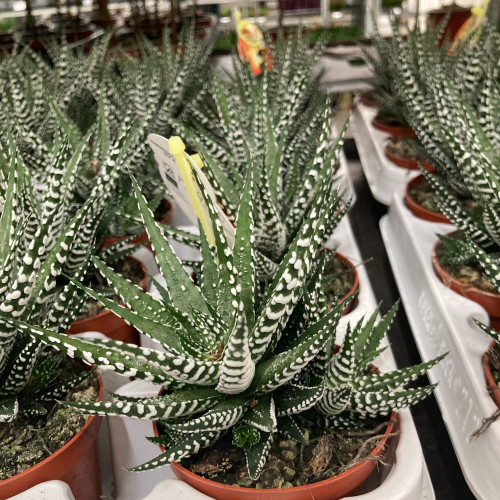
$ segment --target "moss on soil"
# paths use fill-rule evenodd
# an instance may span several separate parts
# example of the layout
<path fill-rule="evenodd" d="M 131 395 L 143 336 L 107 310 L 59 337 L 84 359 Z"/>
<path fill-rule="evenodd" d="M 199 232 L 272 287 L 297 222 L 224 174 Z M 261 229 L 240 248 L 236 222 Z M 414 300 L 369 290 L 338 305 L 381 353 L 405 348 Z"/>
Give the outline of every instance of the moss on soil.
<path fill-rule="evenodd" d="M 414 138 L 402 138 L 398 140 L 390 139 L 387 144 L 387 149 L 392 153 L 397 156 L 410 160 L 423 162 L 427 161 L 420 153 L 415 146 L 416 142 Z"/>
<path fill-rule="evenodd" d="M 331 281 L 325 288 L 326 297 L 330 305 L 334 303 L 335 301 L 344 298 L 350 291 L 354 284 L 354 273 L 351 267 L 346 262 L 333 257 L 326 263 L 325 270 L 325 277 L 331 277 Z"/>
<path fill-rule="evenodd" d="M 45 459 L 58 450 L 77 434 L 91 416 L 78 414 L 58 404 L 46 404 L 47 414 L 42 416 L 22 416 L 10 423 L 0 424 L 0 480 L 4 480 L 33 466 Z M 67 395 L 66 401 L 96 401 L 98 396 L 98 376 L 95 372 L 78 387 Z M 82 369 L 78 364 L 72 361 L 64 361 L 63 377 Z"/>
<path fill-rule="evenodd" d="M 486 292 L 498 293 L 489 281 L 487 276 L 481 267 L 478 263 L 464 264 L 458 264 L 450 263 L 449 258 L 449 252 L 443 244 L 437 246 L 436 251 L 436 258 L 441 267 L 453 277 L 467 286 L 474 287 Z M 450 237 L 460 237 L 460 233 L 452 235 Z"/>
<path fill-rule="evenodd" d="M 376 446 L 371 437 L 369 446 L 362 447 L 368 437 L 346 432 L 338 432 L 331 429 L 321 430 L 302 428 L 304 435 L 308 438 L 308 442 L 303 444 L 275 433 L 272 446 L 266 463 L 258 480 L 249 479 L 243 450 L 232 445 L 230 433 L 226 434 L 213 446 L 193 457 L 182 461 L 182 465 L 198 475 L 220 483 L 251 488 L 285 488 L 310 484 L 331 478 L 363 460 Z M 368 428 L 374 429 L 380 424 L 379 420 L 369 422 Z M 377 432 L 383 434 L 385 427 Z"/>
<path fill-rule="evenodd" d="M 418 204 L 424 208 L 435 213 L 441 213 L 438 206 L 439 196 L 436 194 L 427 180 L 423 179 L 421 183 L 413 187 L 409 191 L 409 196 Z M 462 199 L 458 199 L 459 203 L 474 216 L 479 216 L 480 207 L 479 204 L 472 199 L 460 198 Z"/>
<path fill-rule="evenodd" d="M 414 187 L 409 190 L 409 195 L 413 201 L 425 209 L 435 213 L 441 213 L 438 204 L 439 198 L 430 185 L 427 180 L 424 179 L 421 183 Z"/>

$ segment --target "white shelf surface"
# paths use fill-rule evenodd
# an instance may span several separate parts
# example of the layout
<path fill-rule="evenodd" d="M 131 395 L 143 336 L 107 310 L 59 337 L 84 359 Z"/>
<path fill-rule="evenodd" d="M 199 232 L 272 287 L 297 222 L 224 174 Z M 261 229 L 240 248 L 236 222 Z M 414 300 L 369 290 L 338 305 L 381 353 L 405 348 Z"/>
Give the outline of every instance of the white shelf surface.
<path fill-rule="evenodd" d="M 369 107 L 358 102 L 353 110 L 351 122 L 354 137 L 364 173 L 373 196 L 378 201 L 386 205 L 390 204 L 393 194 L 403 195 L 407 182 L 418 175 L 420 171 L 401 168 L 392 163 L 386 156 L 384 151 L 385 145 L 390 136 L 374 127 L 371 122 L 377 113 L 377 109 Z"/>
<path fill-rule="evenodd" d="M 435 275 L 431 260 L 431 250 L 437 239 L 436 234 L 445 234 L 454 229 L 452 225 L 431 223 L 417 218 L 404 206 L 401 196 L 397 195 L 393 199 L 388 215 L 381 219 L 380 225 L 386 248 L 418 349 L 423 360 L 427 361 L 448 351 L 446 358 L 430 370 L 428 379 L 437 384 L 435 395 L 465 478 L 473 493 L 479 498 L 485 500 L 498 500 L 500 493 L 500 476 L 497 471 L 500 460 L 500 422 L 496 422 L 480 437 L 471 440 L 471 436 L 480 426 L 483 419 L 492 415 L 497 408 L 487 391 L 482 361 L 491 340 L 474 325 L 473 318 L 488 324 L 488 315 L 480 305 L 448 289 Z"/>

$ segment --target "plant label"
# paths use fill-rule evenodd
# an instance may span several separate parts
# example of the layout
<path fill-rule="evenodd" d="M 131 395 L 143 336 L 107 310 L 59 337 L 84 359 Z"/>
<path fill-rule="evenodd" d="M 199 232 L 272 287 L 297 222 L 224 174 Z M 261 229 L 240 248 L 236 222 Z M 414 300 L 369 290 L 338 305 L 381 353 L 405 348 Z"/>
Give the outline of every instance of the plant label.
<path fill-rule="evenodd" d="M 230 246 L 234 246 L 235 229 L 218 204 L 212 187 L 202 171 L 203 164 L 198 154 L 193 158 L 185 152 L 185 146 L 180 137 L 173 137 L 168 140 L 161 136 L 151 133 L 148 137 L 148 142 L 153 151 L 162 178 L 172 197 L 193 224 L 197 225 L 199 220 L 210 244 L 214 244 L 213 230 L 205 201 L 194 176 L 193 171 L 197 174 L 215 207 Z"/>

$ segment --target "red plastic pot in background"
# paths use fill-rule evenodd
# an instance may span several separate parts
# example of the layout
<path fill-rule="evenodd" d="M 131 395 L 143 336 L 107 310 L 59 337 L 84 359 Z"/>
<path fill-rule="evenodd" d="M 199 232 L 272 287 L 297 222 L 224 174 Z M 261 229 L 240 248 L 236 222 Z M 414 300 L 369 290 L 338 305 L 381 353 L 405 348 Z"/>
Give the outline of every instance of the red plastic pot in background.
<path fill-rule="evenodd" d="M 162 224 L 169 225 L 172 215 L 173 207 L 169 200 L 164 197 L 161 202 L 165 208 L 166 213 L 163 217 L 159 222 Z M 107 248 L 113 244 L 123 240 L 130 235 L 124 235 L 122 236 L 115 236 L 107 238 L 103 244 L 103 248 Z M 129 242 L 132 244 L 136 244 L 148 241 L 148 235 L 146 231 L 145 231 Z M 148 242 L 145 246 L 151 250 L 151 244 Z"/>
<path fill-rule="evenodd" d="M 373 94 L 373 90 L 367 90 L 369 91 L 365 91 L 360 94 L 360 102 L 368 107 L 377 108 L 381 105 L 380 104 L 374 97 Z"/>
<path fill-rule="evenodd" d="M 350 494 L 358 493 L 367 479 L 372 473 L 377 474 L 375 470 L 377 463 L 376 457 L 382 457 L 390 434 L 393 432 L 397 417 L 393 411 L 390 418 L 392 422 L 387 426 L 383 437 L 365 460 L 359 464 L 332 478 L 308 485 L 299 487 L 275 489 L 258 489 L 232 486 L 216 482 L 197 475 L 188 470 L 175 461 L 171 465 L 174 474 L 197 490 L 217 500 L 270 500 L 276 498 L 286 500 L 338 500 Z M 156 421 L 153 421 L 153 428 L 155 436 L 159 435 Z M 164 452 L 165 448 L 160 445 L 160 449 Z"/>
<path fill-rule="evenodd" d="M 376 128 L 390 135 L 395 139 L 398 139 L 404 137 L 416 137 L 416 133 L 412 128 L 405 126 L 390 123 L 380 118 L 377 114 L 372 121 L 372 125 Z"/>
<path fill-rule="evenodd" d="M 356 268 L 354 264 L 346 257 L 342 254 L 337 252 L 335 254 L 335 258 L 340 261 L 347 265 L 350 269 L 353 275 L 353 285 L 347 294 L 340 299 L 338 303 L 342 303 L 350 297 L 354 293 L 359 289 L 359 276 Z M 344 316 L 353 310 L 356 304 L 357 299 L 353 299 L 344 309 L 342 315 Z M 324 250 L 329 253 L 333 251 L 333 250 L 325 246 Z M 321 250 L 318 255 L 319 257 L 324 252 Z"/>
<path fill-rule="evenodd" d="M 406 169 L 415 170 L 419 170 L 419 166 L 421 166 L 426 170 L 431 173 L 436 173 L 436 170 L 433 165 L 428 162 L 424 161 L 419 161 L 412 159 L 406 158 L 402 156 L 396 154 L 389 149 L 389 144 L 387 144 L 384 150 L 386 157 L 393 163 L 398 166 Z"/>
<path fill-rule="evenodd" d="M 437 259 L 436 250 L 442 243 L 439 239 L 435 244 L 432 250 L 432 262 L 434 270 L 438 278 L 442 281 L 444 285 L 463 296 L 480 304 L 490 316 L 490 325 L 497 330 L 500 325 L 500 294 L 488 292 L 475 287 L 466 285 L 457 279 L 450 275 L 447 271 L 442 268 Z M 457 232 L 456 231 L 446 235 L 449 237 Z"/>
<path fill-rule="evenodd" d="M 121 318 L 109 310 L 104 310 L 103 312 L 91 317 L 74 321 L 70 326 L 66 333 L 70 334 L 75 334 L 90 331 L 96 331 L 101 333 L 112 339 L 124 342 L 139 345 L 139 334 L 135 328 L 128 324 Z M 127 257 L 126 260 L 132 260 L 136 262 L 140 265 L 143 272 L 143 277 L 139 285 L 145 292 L 148 285 L 149 279 L 147 271 L 142 263 L 132 257 Z"/>
<path fill-rule="evenodd" d="M 423 175 L 419 175 L 407 183 L 404 196 L 406 205 L 411 212 L 417 217 L 431 222 L 442 223 L 451 223 L 447 217 L 440 213 L 436 212 L 426 209 L 417 203 L 410 195 L 410 190 L 416 187 L 420 184 L 425 181 L 425 177 Z"/>
<path fill-rule="evenodd" d="M 470 8 L 465 8 L 455 4 L 452 4 L 439 9 L 427 12 L 428 22 L 428 26 L 433 27 L 437 27 L 441 21 L 443 21 L 445 17 L 449 15 L 449 18 L 442 36 L 440 40 L 440 46 L 448 36 L 450 40 L 454 41 L 461 29 L 471 16 L 471 12 Z"/>
<path fill-rule="evenodd" d="M 486 352 L 483 360 L 486 379 L 488 391 L 499 408 L 500 406 L 500 390 L 493 377 L 491 370 L 489 356 L 488 352 Z M 489 346 L 490 351 L 496 346 L 497 343 L 494 339 Z"/>
<path fill-rule="evenodd" d="M 53 480 L 60 480 L 68 484 L 76 500 L 95 500 L 101 498 L 101 486 L 97 438 L 101 424 L 101 417 L 91 416 L 82 428 L 71 440 L 50 456 L 36 465 L 8 479 L 0 481 L 0 499 L 6 499 L 18 494 L 42 482 Z M 98 401 L 102 401 L 103 391 L 102 379 L 99 378 L 99 390 Z"/>
<path fill-rule="evenodd" d="M 335 258 L 349 266 L 353 274 L 354 280 L 353 285 L 348 293 L 338 301 L 342 303 L 350 297 L 359 289 L 359 276 L 356 268 L 354 264 L 346 257 L 342 254 L 336 252 Z M 342 314 L 345 315 L 351 312 L 354 308 L 356 299 L 353 299 L 345 308 Z M 332 251 L 327 248 L 326 251 Z"/>

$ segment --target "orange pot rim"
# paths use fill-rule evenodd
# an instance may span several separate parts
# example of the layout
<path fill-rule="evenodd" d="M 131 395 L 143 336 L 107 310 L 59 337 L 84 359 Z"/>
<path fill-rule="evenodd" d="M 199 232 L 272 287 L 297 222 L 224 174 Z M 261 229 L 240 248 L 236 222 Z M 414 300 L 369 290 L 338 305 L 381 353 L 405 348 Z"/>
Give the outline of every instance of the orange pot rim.
<path fill-rule="evenodd" d="M 380 107 L 380 103 L 379 103 L 375 100 L 368 97 L 369 94 L 373 92 L 373 90 L 366 90 L 360 94 L 360 102 L 366 106 L 373 108 L 378 108 Z"/>
<path fill-rule="evenodd" d="M 100 321 L 105 318 L 109 315 L 116 315 L 111 310 L 107 309 L 94 316 L 88 317 L 73 321 L 67 331 L 71 330 L 71 325 L 79 325 L 79 326 L 96 321 Z M 122 260 L 133 260 L 137 262 L 140 266 L 143 272 L 144 277 L 140 281 L 139 285 L 145 292 L 149 281 L 149 276 L 146 268 L 142 261 L 139 260 L 132 256 L 127 256 Z M 120 304 L 123 305 L 123 303 Z"/>
<path fill-rule="evenodd" d="M 92 425 L 94 421 L 100 426 L 102 417 L 98 416 L 90 416 L 81 429 L 64 445 L 53 453 L 51 455 L 35 465 L 7 479 L 0 481 L 0 492 L 3 487 L 7 487 L 16 481 L 19 481 L 31 474 L 36 474 L 37 471 L 47 466 L 60 455 L 64 453 L 69 448 L 74 445 L 82 439 L 87 429 Z M 103 398 L 103 382 L 102 377 L 98 377 L 98 382 L 99 388 L 97 402 L 101 402 Z"/>
<path fill-rule="evenodd" d="M 416 137 L 416 133 L 412 128 L 403 126 L 395 126 L 384 123 L 378 118 L 377 114 L 372 120 L 372 125 L 376 128 L 390 135 L 395 138 L 408 137 Z"/>
<path fill-rule="evenodd" d="M 489 361 L 488 350 L 483 357 L 483 363 L 487 385 L 488 391 L 496 404 L 500 408 L 500 390 L 493 377 Z M 498 343 L 493 339 L 488 348 L 491 349 Z"/>
<path fill-rule="evenodd" d="M 500 293 L 494 293 L 482 290 L 473 286 L 467 286 L 444 270 L 438 261 L 436 253 L 437 248 L 442 244 L 438 238 L 432 249 L 432 262 L 435 273 L 444 285 L 467 298 L 481 304 L 491 316 L 496 317 L 500 316 Z M 496 314 L 491 314 L 490 308 L 481 302 L 481 298 L 492 301 L 496 304 Z M 460 231 L 453 231 L 445 235 L 449 237 L 459 232 Z"/>
<path fill-rule="evenodd" d="M 414 200 L 410 195 L 410 189 L 416 186 L 422 182 L 426 178 L 421 174 L 408 182 L 406 186 L 405 191 L 404 197 L 407 206 L 412 213 L 417 217 L 421 219 L 426 220 L 430 222 L 442 223 L 446 223 L 451 224 L 450 220 L 447 217 L 440 213 L 429 210 L 423 207 Z"/>
<path fill-rule="evenodd" d="M 396 154 L 389 150 L 389 142 L 385 146 L 384 151 L 387 158 L 394 164 L 399 167 L 411 170 L 420 170 L 418 166 L 422 166 L 426 170 L 434 174 L 436 171 L 433 165 L 426 161 L 420 161 L 406 158 L 402 156 Z"/>
<path fill-rule="evenodd" d="M 259 489 L 234 486 L 216 482 L 198 475 L 190 471 L 177 462 L 172 462 L 170 465 L 177 477 L 177 472 L 192 478 L 194 483 L 199 481 L 208 483 L 227 492 L 234 492 L 235 498 L 243 492 L 247 493 L 255 491 L 255 495 L 286 497 L 292 491 L 299 493 L 304 492 L 313 494 L 315 490 L 324 488 L 328 486 L 332 487 L 347 480 L 362 469 L 370 469 L 367 475 L 368 476 L 378 463 L 370 458 L 382 456 L 384 449 L 396 422 L 397 414 L 393 411 L 390 416 L 389 423 L 384 433 L 384 435 L 366 458 L 362 462 L 331 478 L 307 485 L 293 487 L 291 488 L 279 488 Z M 153 428 L 155 436 L 159 436 L 157 421 L 153 421 Z M 158 445 L 163 453 L 165 450 L 163 446 Z"/>
<path fill-rule="evenodd" d="M 173 210 L 173 206 L 168 198 L 164 197 L 161 201 L 167 208 L 164 216 L 159 222 L 166 225 L 169 223 L 172 216 Z M 121 236 L 111 236 L 105 239 L 102 245 L 103 248 L 107 248 L 112 245 L 116 243 L 125 239 L 131 235 L 126 234 Z M 131 241 L 132 244 L 141 242 L 148 239 L 147 231 L 144 232 L 137 235 L 136 238 Z"/>
<path fill-rule="evenodd" d="M 338 303 L 342 303 L 345 301 L 354 293 L 359 289 L 360 285 L 358 272 L 353 262 L 344 255 L 336 251 L 334 257 L 348 265 L 352 272 L 354 277 L 354 281 L 352 286 L 348 293 L 339 299 Z M 342 314 L 345 315 L 349 313 L 353 310 L 354 306 L 354 301 L 351 301 L 345 308 Z M 327 247 L 324 247 L 324 250 L 328 252 L 332 252 L 333 250 Z M 323 249 L 319 254 L 321 256 Z"/>
<path fill-rule="evenodd" d="M 359 280 L 359 275 L 357 271 L 356 267 L 352 261 L 342 254 L 338 252 L 335 252 L 335 257 L 339 260 L 345 263 L 349 266 L 353 273 L 354 281 L 353 285 L 348 293 L 338 301 L 341 303 L 348 299 L 356 290 L 358 290 L 360 285 Z M 332 251 L 327 248 L 326 251 Z"/>

